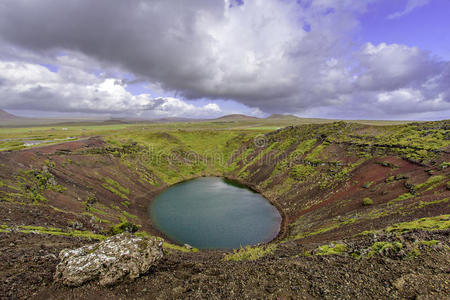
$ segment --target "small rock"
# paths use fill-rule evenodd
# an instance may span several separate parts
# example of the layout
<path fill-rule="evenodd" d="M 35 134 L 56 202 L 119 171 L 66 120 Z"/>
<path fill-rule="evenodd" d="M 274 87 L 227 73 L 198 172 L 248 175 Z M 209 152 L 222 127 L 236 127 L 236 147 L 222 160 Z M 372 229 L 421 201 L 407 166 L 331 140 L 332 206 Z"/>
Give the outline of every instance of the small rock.
<path fill-rule="evenodd" d="M 406 282 L 403 276 L 398 278 L 393 282 L 393 285 L 396 289 L 401 290 L 402 290 L 404 286 L 406 283 Z"/>
<path fill-rule="evenodd" d="M 269 285 L 270 286 L 266 286 L 265 289 L 267 292 L 271 294 L 275 292 L 276 288 L 275 286 Z"/>
<path fill-rule="evenodd" d="M 76 230 L 81 230 L 83 228 L 83 224 L 77 221 L 76 221 L 72 224 L 72 228 Z"/>

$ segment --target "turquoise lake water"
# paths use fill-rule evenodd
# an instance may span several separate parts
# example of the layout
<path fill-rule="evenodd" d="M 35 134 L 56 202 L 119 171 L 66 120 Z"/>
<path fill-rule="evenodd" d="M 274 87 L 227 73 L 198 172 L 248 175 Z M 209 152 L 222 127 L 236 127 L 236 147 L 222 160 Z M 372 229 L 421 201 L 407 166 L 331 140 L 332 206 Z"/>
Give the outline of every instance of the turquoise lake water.
<path fill-rule="evenodd" d="M 237 248 L 247 245 L 253 245 L 271 240 L 279 233 L 281 217 L 277 209 L 273 206 L 261 195 L 227 180 L 216 177 L 204 177 L 174 185 L 156 197 L 149 209 L 150 217 L 156 227 L 170 238 L 181 243 L 186 243 L 197 248 Z"/>

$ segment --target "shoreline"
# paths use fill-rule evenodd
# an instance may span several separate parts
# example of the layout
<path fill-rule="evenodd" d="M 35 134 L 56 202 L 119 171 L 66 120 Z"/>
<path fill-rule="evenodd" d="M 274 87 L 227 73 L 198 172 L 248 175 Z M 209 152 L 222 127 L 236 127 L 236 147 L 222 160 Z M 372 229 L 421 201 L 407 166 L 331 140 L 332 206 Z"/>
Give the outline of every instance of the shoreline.
<path fill-rule="evenodd" d="M 168 189 L 176 185 L 203 177 L 212 177 L 221 178 L 231 183 L 236 183 L 243 188 L 246 188 L 261 195 L 265 199 L 275 208 L 280 215 L 281 219 L 276 235 L 266 242 L 261 242 L 254 245 L 248 245 L 251 246 L 267 245 L 274 242 L 282 240 L 285 236 L 287 232 L 287 217 L 278 204 L 273 199 L 269 199 L 266 195 L 255 186 L 247 182 L 240 180 L 236 177 L 228 175 L 210 174 L 201 174 L 201 175 L 188 178 L 172 184 L 161 187 L 157 190 L 147 202 L 146 208 L 149 224 L 154 231 L 158 233 L 158 236 L 175 245 L 183 246 L 187 243 L 182 243 L 173 239 L 166 234 L 155 225 L 150 215 L 151 207 L 156 197 Z M 239 248 L 198 248 L 199 251 L 212 251 L 229 252 Z"/>

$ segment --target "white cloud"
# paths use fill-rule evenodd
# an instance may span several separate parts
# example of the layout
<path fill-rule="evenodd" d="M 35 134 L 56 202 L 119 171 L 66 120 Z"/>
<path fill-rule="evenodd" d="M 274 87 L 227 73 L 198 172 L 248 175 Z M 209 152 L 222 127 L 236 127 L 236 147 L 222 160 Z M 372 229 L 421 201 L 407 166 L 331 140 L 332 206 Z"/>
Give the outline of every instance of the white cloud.
<path fill-rule="evenodd" d="M 222 111 L 218 105 L 214 103 L 210 103 L 200 107 L 185 102 L 179 99 L 170 97 L 166 97 L 162 98 L 155 98 L 156 101 L 161 101 L 161 103 L 155 107 L 151 107 L 150 111 L 150 116 L 155 117 L 191 117 L 210 118 L 217 117 L 221 115 Z"/>
<path fill-rule="evenodd" d="M 0 107 L 12 109 L 19 109 L 49 111 L 72 112 L 103 113 L 136 114 L 146 110 L 151 116 L 206 116 L 221 113 L 219 105 L 211 103 L 198 108 L 179 99 L 166 97 L 152 98 L 150 94 L 143 94 L 133 95 L 126 90 L 126 85 L 116 78 L 101 78 L 78 69 L 65 66 L 60 68 L 57 72 L 53 72 L 42 66 L 36 64 L 12 61 L 8 62 L 0 61 Z"/>
<path fill-rule="evenodd" d="M 410 13 L 414 10 L 421 7 L 426 5 L 430 3 L 431 0 L 408 0 L 408 1 L 404 10 L 390 14 L 388 17 L 388 19 L 396 19 L 404 16 Z"/>

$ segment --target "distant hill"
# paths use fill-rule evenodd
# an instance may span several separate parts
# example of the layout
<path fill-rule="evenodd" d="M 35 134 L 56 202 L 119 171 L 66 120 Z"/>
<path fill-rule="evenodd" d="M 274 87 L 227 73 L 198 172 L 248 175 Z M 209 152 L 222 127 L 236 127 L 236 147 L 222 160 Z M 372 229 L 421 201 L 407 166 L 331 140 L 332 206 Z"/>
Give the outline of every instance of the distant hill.
<path fill-rule="evenodd" d="M 279 120 L 291 120 L 298 119 L 300 118 L 294 115 L 292 115 L 286 114 L 288 115 L 278 114 L 273 114 L 268 117 L 265 119 L 272 120 L 274 119 Z"/>
<path fill-rule="evenodd" d="M 260 118 L 245 115 L 241 114 L 229 114 L 231 115 L 226 115 L 215 119 L 212 121 L 248 121 L 257 120 Z"/>
<path fill-rule="evenodd" d="M 168 117 L 164 118 L 154 119 L 149 120 L 150 122 L 161 123 L 175 123 L 180 122 L 178 123 L 185 122 L 199 122 L 204 120 L 202 119 L 185 118 L 181 117 Z"/>
<path fill-rule="evenodd" d="M 17 119 L 21 119 L 20 117 L 16 116 L 5 111 L 0 109 L 0 121 L 12 120 Z"/>

